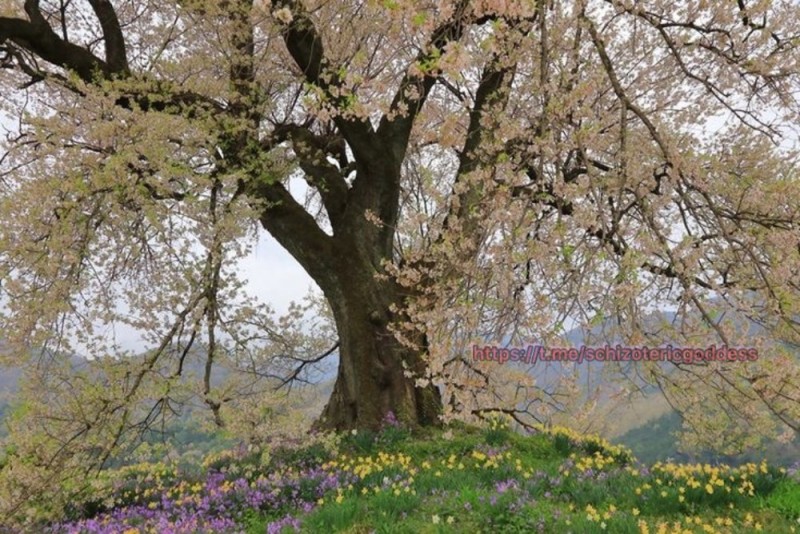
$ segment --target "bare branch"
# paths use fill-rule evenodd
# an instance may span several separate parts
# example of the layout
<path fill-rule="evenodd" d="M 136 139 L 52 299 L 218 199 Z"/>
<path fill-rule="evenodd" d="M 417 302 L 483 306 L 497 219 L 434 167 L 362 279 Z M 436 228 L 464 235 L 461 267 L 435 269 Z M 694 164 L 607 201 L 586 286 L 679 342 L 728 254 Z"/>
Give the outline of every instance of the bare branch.
<path fill-rule="evenodd" d="M 275 390 L 279 390 L 294 381 L 297 380 L 301 373 L 307 365 L 318 363 L 329 356 L 340 347 L 340 343 L 338 340 L 332 347 L 323 353 L 313 358 L 301 361 L 300 365 L 295 368 L 288 376 L 283 379 L 280 384 L 275 387 Z"/>

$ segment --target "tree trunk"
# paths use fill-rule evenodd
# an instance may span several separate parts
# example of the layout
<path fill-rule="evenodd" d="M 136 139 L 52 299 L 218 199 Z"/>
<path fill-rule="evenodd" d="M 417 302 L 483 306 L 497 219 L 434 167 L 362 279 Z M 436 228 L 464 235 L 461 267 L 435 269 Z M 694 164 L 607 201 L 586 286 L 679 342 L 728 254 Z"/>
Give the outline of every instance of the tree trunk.
<path fill-rule="evenodd" d="M 423 356 L 428 347 L 423 333 L 416 336 L 418 349 L 406 348 L 390 333 L 389 324 L 402 319 L 391 312 L 393 305 L 402 310 L 407 292 L 392 281 L 377 277 L 382 271 L 382 262 L 393 258 L 394 237 L 399 207 L 400 160 L 390 157 L 393 152 L 373 139 L 374 146 L 362 142 L 357 153 L 357 176 L 351 187 L 337 182 L 318 168 L 324 155 L 311 162 L 304 160 L 304 151 L 297 149 L 311 182 L 328 180 L 338 184 L 329 188 L 321 187 L 321 193 L 333 230 L 333 236 L 322 232 L 315 220 L 281 187 L 256 181 L 252 193 L 271 203 L 261 216 L 261 223 L 301 265 L 318 284 L 331 307 L 339 336 L 339 368 L 332 395 L 315 427 L 325 429 L 378 428 L 388 412 L 392 411 L 400 421 L 412 427 L 438 424 L 442 408 L 441 395 L 435 386 L 415 387 L 416 377 L 421 376 L 427 365 Z M 367 210 L 377 214 L 382 223 L 377 225 L 365 218 Z"/>
<path fill-rule="evenodd" d="M 440 394 L 436 386 L 416 387 L 414 376 L 406 376 L 406 370 L 419 377 L 427 366 L 421 352 L 402 345 L 389 330 L 388 323 L 397 318 L 390 312 L 390 305 L 402 305 L 400 289 L 391 282 L 376 280 L 372 272 L 354 268 L 354 262 L 346 261 L 337 274 L 342 285 L 335 295 L 329 296 L 340 340 L 338 373 L 332 394 L 316 426 L 320 428 L 342 430 L 356 428 L 377 429 L 388 412 L 392 411 L 400 422 L 411 427 L 426 426 L 439 424 L 442 405 Z M 424 335 L 420 334 L 416 340 L 424 352 L 426 345 Z"/>

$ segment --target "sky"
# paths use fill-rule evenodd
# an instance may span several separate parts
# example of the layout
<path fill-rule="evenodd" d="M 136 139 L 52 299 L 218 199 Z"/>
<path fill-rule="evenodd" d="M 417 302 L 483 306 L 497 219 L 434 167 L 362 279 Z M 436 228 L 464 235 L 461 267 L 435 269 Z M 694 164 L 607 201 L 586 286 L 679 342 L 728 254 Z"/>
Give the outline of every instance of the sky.
<path fill-rule="evenodd" d="M 276 240 L 266 232 L 262 231 L 257 245 L 251 254 L 240 262 L 239 267 L 248 282 L 248 292 L 264 301 L 271 303 L 278 313 L 285 312 L 288 308 L 289 303 L 293 300 L 297 301 L 307 294 L 310 288 L 318 289 L 314 282 L 291 255 L 278 244 Z"/>
<path fill-rule="evenodd" d="M 308 294 L 310 289 L 321 292 L 316 284 L 295 259 L 267 232 L 262 227 L 259 232 L 258 242 L 251 253 L 239 262 L 239 269 L 243 279 L 247 280 L 247 292 L 265 302 L 270 303 L 279 315 L 287 311 L 291 301 L 299 301 Z M 294 176 L 288 180 L 287 188 L 294 198 L 302 204 L 309 187 L 301 176 Z"/>

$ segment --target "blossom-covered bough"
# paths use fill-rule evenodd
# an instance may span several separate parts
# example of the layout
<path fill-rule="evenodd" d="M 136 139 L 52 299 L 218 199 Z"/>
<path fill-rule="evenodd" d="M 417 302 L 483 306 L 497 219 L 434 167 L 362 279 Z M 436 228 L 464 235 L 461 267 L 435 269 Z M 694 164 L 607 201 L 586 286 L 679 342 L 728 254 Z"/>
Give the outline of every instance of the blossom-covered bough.
<path fill-rule="evenodd" d="M 566 329 L 580 325 L 597 338 L 639 345 L 756 347 L 761 358 L 753 362 L 605 364 L 630 390 L 655 384 L 705 441 L 740 445 L 762 433 L 794 435 L 800 424 L 800 379 L 796 357 L 800 248 L 796 141 L 800 19 L 794 2 L 717 2 L 508 0 L 504 1 L 177 1 L 0 1 L 0 85 L 8 133 L 0 161 L 0 324 L 9 362 L 29 364 L 31 394 L 11 423 L 17 440 L 4 496 L 17 503 L 50 483 L 54 469 L 79 480 L 164 413 L 196 398 L 211 408 L 217 423 L 255 430 L 263 389 L 305 378 L 310 362 L 338 347 L 338 378 L 318 425 L 324 428 L 376 427 L 390 410 L 405 424 L 428 425 L 456 415 L 475 418 L 501 410 L 526 427 L 564 412 L 575 423 L 591 422 L 594 401 L 568 372 L 537 367 L 533 371 L 470 360 L 472 342 L 557 343 Z M 294 306 L 282 321 L 245 289 L 235 261 L 247 255 L 262 228 L 275 238 L 319 284 L 333 324 L 302 325 L 301 318 L 326 305 Z M 120 353 L 113 332 L 120 324 L 140 331 L 150 350 L 143 357 Z M 62 353 L 89 346 L 95 359 L 89 369 L 75 369 Z M 195 386 L 175 377 L 200 367 Z M 227 367 L 226 381 L 216 384 L 211 370 Z"/>

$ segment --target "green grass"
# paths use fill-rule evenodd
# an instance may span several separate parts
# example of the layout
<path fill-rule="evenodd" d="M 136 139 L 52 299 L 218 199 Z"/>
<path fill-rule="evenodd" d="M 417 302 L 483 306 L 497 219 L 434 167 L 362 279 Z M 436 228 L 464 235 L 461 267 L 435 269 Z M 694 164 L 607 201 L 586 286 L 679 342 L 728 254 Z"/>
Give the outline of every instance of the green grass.
<path fill-rule="evenodd" d="M 771 493 L 770 492 L 765 500 L 764 507 L 773 509 L 787 516 L 800 518 L 800 484 L 794 483 L 788 480 L 782 480 Z"/>
<path fill-rule="evenodd" d="M 800 532 L 800 484 L 778 470 L 761 464 L 738 468 L 699 466 L 654 465 L 644 472 L 627 451 L 595 438 L 584 438 L 562 430 L 525 437 L 497 427 L 484 430 L 462 427 L 448 433 L 428 431 L 422 436 L 396 436 L 381 448 L 379 435 L 352 436 L 344 440 L 339 454 L 328 468 L 352 472 L 370 466 L 370 472 L 351 485 L 330 493 L 311 512 L 298 514 L 303 532 L 386 533 L 513 532 L 633 533 L 711 532 L 728 533 L 773 532 Z"/>
<path fill-rule="evenodd" d="M 596 437 L 579 435 L 564 428 L 546 429 L 528 437 L 512 432 L 499 420 L 482 429 L 458 424 L 445 429 L 427 429 L 414 435 L 396 426 L 380 432 L 357 432 L 325 439 L 305 448 L 283 448 L 269 453 L 228 451 L 211 456 L 203 462 L 211 476 L 223 475 L 207 490 L 202 476 L 190 481 L 166 465 L 147 463 L 116 472 L 115 479 L 129 481 L 118 489 L 117 500 L 147 505 L 169 494 L 174 501 L 207 498 L 216 491 L 225 492 L 226 514 L 236 513 L 238 524 L 249 534 L 293 532 L 296 524 L 302 532 L 381 533 L 551 533 L 599 534 L 746 533 L 800 533 L 800 482 L 797 475 L 760 463 L 736 467 L 668 464 L 641 465 L 628 450 Z M 254 510 L 243 497 L 260 481 L 271 480 L 264 491 L 275 499 Z"/>

